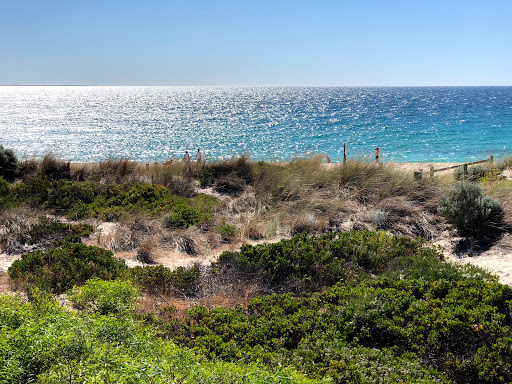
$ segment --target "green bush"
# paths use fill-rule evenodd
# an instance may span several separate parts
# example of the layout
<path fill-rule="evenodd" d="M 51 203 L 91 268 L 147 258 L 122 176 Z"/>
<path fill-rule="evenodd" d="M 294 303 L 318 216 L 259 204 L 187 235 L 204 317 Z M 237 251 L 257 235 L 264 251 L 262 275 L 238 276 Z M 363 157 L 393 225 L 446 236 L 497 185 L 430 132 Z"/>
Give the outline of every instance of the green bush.
<path fill-rule="evenodd" d="M 12 193 L 10 184 L 6 181 L 5 181 L 3 177 L 0 176 L 0 211 L 1 211 L 7 208 L 12 202 Z"/>
<path fill-rule="evenodd" d="M 107 315 L 111 314 L 118 315 L 133 311 L 138 298 L 141 293 L 129 283 L 122 281 L 106 281 L 96 278 L 92 278 L 85 283 L 82 287 L 74 287 L 70 292 L 69 297 L 70 301 L 83 310 L 90 313 L 97 313 L 101 315 Z"/>
<path fill-rule="evenodd" d="M 424 247 L 424 243 L 421 239 L 415 240 L 404 237 L 392 236 L 380 231 L 353 231 L 348 233 L 331 233 L 318 236 L 309 236 L 305 234 L 299 234 L 288 240 L 283 240 L 277 243 L 252 246 L 244 244 L 239 252 L 225 252 L 220 255 L 217 265 L 221 270 L 226 270 L 228 275 L 233 267 L 243 272 L 255 275 L 260 274 L 270 285 L 286 290 L 294 286 L 300 287 L 300 290 L 317 290 L 324 286 L 329 286 L 341 281 L 359 280 L 370 274 L 379 274 L 386 270 L 393 259 L 404 256 L 423 256 L 433 258 L 439 258 L 438 249 L 430 247 Z"/>
<path fill-rule="evenodd" d="M 171 209 L 171 211 L 163 215 L 161 219 L 161 222 L 164 227 L 175 229 L 185 229 L 191 226 L 203 224 L 207 222 L 212 218 L 211 214 L 205 212 L 195 207 L 189 205 L 185 203 L 174 205 Z"/>
<path fill-rule="evenodd" d="M 493 227 L 499 225 L 503 219 L 503 207 L 498 201 L 488 196 L 483 195 L 482 190 L 479 186 L 471 182 L 465 181 L 458 182 L 450 192 L 441 196 L 438 201 L 438 213 L 448 219 L 448 221 L 454 225 L 462 235 L 469 235 L 479 237 L 483 235 Z"/>
<path fill-rule="evenodd" d="M 453 176 L 455 180 L 459 181 L 464 179 L 468 181 L 476 181 L 486 176 L 489 171 L 489 169 L 479 164 L 472 166 L 468 167 L 468 175 L 464 176 L 463 167 L 459 167 L 454 170 Z"/>
<path fill-rule="evenodd" d="M 65 180 L 52 180 L 45 176 L 37 176 L 15 186 L 13 192 L 16 201 L 20 204 L 26 203 L 39 208 L 51 209 L 75 219 L 87 217 L 96 217 L 106 220 L 115 220 L 124 215 L 139 213 L 156 216 L 166 212 L 172 213 L 166 221 L 174 228 L 186 228 L 192 225 L 200 225 L 209 221 L 219 200 L 212 197 L 197 196 L 191 199 L 173 195 L 168 189 L 161 185 L 148 185 L 137 183 L 111 184 L 101 184 L 97 182 L 81 182 Z"/>
<path fill-rule="evenodd" d="M 370 382 L 381 383 L 412 382 L 503 383 L 512 381 L 512 348 L 511 306 L 512 288 L 490 281 L 463 278 L 459 280 L 424 281 L 412 279 L 397 281 L 386 279 L 363 282 L 359 284 L 340 284 L 317 293 L 296 297 L 289 294 L 274 295 L 255 298 L 246 307 L 216 308 L 194 307 L 173 337 L 176 342 L 226 361 L 261 362 L 270 366 L 292 364 L 314 378 L 330 377 L 336 382 Z"/>
<path fill-rule="evenodd" d="M 213 185 L 215 181 L 215 178 L 213 170 L 203 166 L 200 170 L 198 176 L 198 180 L 201 188 L 205 188 L 209 187 Z"/>
<path fill-rule="evenodd" d="M 0 177 L 3 177 L 8 180 L 12 180 L 16 177 L 17 171 L 17 165 L 18 161 L 16 155 L 12 149 L 6 149 L 0 144 Z"/>
<path fill-rule="evenodd" d="M 173 383 L 209 383 L 230 384 L 234 383 L 261 384 L 315 383 L 319 381 L 306 378 L 295 370 L 281 367 L 270 369 L 254 364 L 227 363 L 217 360 L 211 361 L 184 348 L 155 336 L 154 332 L 128 316 L 102 316 L 97 314 L 77 313 L 58 306 L 54 299 L 38 295 L 37 303 L 28 303 L 18 297 L 10 295 L 0 295 L 0 383 L 44 383 L 48 384 L 75 383 L 124 383 L 139 384 L 152 383 L 156 384 Z"/>
<path fill-rule="evenodd" d="M 232 241 L 239 235 L 240 231 L 238 228 L 232 225 L 226 224 L 224 220 L 223 220 L 222 224 L 218 226 L 216 230 L 218 234 L 220 234 L 222 238 L 222 240 L 226 242 L 230 242 Z"/>
<path fill-rule="evenodd" d="M 199 289 L 200 268 L 196 265 L 189 268 L 179 267 L 172 271 L 168 268 L 161 265 L 156 266 L 137 266 L 130 269 L 129 273 L 133 281 L 144 290 L 156 294 L 165 294 L 171 292 L 177 292 L 183 295 L 188 296 L 195 295 Z"/>
<path fill-rule="evenodd" d="M 42 251 L 36 251 L 24 254 L 9 267 L 8 272 L 10 277 L 19 285 L 32 285 L 54 293 L 62 293 L 76 285 L 82 285 L 88 280 L 94 277 L 106 280 L 118 278 L 125 275 L 128 268 L 123 260 L 115 258 L 112 252 L 101 248 L 79 244 L 65 244 L 61 247 Z"/>
<path fill-rule="evenodd" d="M 94 230 L 94 226 L 87 224 L 69 224 L 54 220 L 51 220 L 45 216 L 41 216 L 38 220 L 38 223 L 31 228 L 27 234 L 20 239 L 20 241 L 29 244 L 34 244 L 43 240 L 48 239 L 73 243 L 80 243 L 82 238 L 90 235 Z"/>

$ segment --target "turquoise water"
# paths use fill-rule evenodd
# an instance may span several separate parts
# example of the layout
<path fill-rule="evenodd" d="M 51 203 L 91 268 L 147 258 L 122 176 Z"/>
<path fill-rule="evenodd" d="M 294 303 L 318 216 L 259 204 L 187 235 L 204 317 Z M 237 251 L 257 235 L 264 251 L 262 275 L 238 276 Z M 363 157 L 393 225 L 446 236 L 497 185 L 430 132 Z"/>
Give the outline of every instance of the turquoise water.
<path fill-rule="evenodd" d="M 109 158 L 127 157 L 135 160 L 149 162 L 182 157 L 185 150 L 193 153 L 199 146 L 207 159 L 212 160 L 247 154 L 254 160 L 287 160 L 295 156 L 325 153 L 335 162 L 343 159 L 343 143 L 348 142 L 348 157 L 370 156 L 376 146 L 380 147 L 382 161 L 405 162 L 429 161 L 457 162 L 483 159 L 491 155 L 501 157 L 512 154 L 512 87 L 379 87 L 359 88 L 335 87 L 305 88 L 197 87 L 18 87 L 0 86 L 0 134 L 1 144 L 16 151 L 19 157 L 39 157 L 49 152 L 69 161 L 97 161 Z"/>

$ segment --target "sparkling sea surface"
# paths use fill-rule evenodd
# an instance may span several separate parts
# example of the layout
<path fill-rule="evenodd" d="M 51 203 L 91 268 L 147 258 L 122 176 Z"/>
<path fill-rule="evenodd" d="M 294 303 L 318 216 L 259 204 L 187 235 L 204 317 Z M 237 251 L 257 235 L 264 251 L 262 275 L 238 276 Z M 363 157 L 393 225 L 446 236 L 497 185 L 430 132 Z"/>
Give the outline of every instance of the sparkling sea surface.
<path fill-rule="evenodd" d="M 80 162 L 100 161 L 110 158 L 125 158 L 145 162 L 162 161 L 172 158 L 182 158 L 186 149 L 193 154 L 199 146 L 207 160 L 223 159 L 246 154 L 253 160 L 283 160 L 315 154 L 326 154 L 334 161 L 342 161 L 344 141 L 348 143 L 348 157 L 371 157 L 374 147 L 380 147 L 382 162 L 458 162 L 480 160 L 492 155 L 497 158 L 512 155 L 512 87 L 105 87 L 67 86 L 0 86 L 0 145 L 14 149 L 19 158 L 41 157 L 50 152 L 65 160 Z"/>

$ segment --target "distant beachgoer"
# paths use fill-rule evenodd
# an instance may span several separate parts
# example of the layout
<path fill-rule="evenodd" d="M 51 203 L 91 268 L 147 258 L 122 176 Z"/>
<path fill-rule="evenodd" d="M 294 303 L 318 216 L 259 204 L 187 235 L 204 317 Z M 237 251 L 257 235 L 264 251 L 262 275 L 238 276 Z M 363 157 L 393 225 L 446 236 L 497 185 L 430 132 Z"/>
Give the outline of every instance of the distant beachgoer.
<path fill-rule="evenodd" d="M 375 150 L 375 159 L 378 164 L 379 161 L 379 147 L 376 147 Z"/>
<path fill-rule="evenodd" d="M 197 162 L 201 162 L 202 156 L 202 155 L 199 148 L 197 150 L 196 156 L 196 160 Z"/>
<path fill-rule="evenodd" d="M 330 163 L 331 161 L 329 156 L 326 156 L 326 159 L 327 163 Z"/>
<path fill-rule="evenodd" d="M 187 150 L 183 158 L 183 160 L 184 162 L 189 163 L 190 161 L 190 156 Z"/>

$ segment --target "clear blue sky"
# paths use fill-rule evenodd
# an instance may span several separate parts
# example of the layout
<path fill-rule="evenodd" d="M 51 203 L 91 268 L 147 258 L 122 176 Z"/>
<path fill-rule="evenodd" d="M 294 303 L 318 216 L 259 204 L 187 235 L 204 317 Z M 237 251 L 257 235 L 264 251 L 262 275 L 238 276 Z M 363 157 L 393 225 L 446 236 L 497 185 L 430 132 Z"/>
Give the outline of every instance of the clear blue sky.
<path fill-rule="evenodd" d="M 342 86 L 389 85 L 512 85 L 512 0 L 426 0 L 422 1 L 408 0 L 234 0 L 230 1 L 162 0 L 2 0 L 0 10 L 0 84 L 162 85 L 338 85 Z"/>

